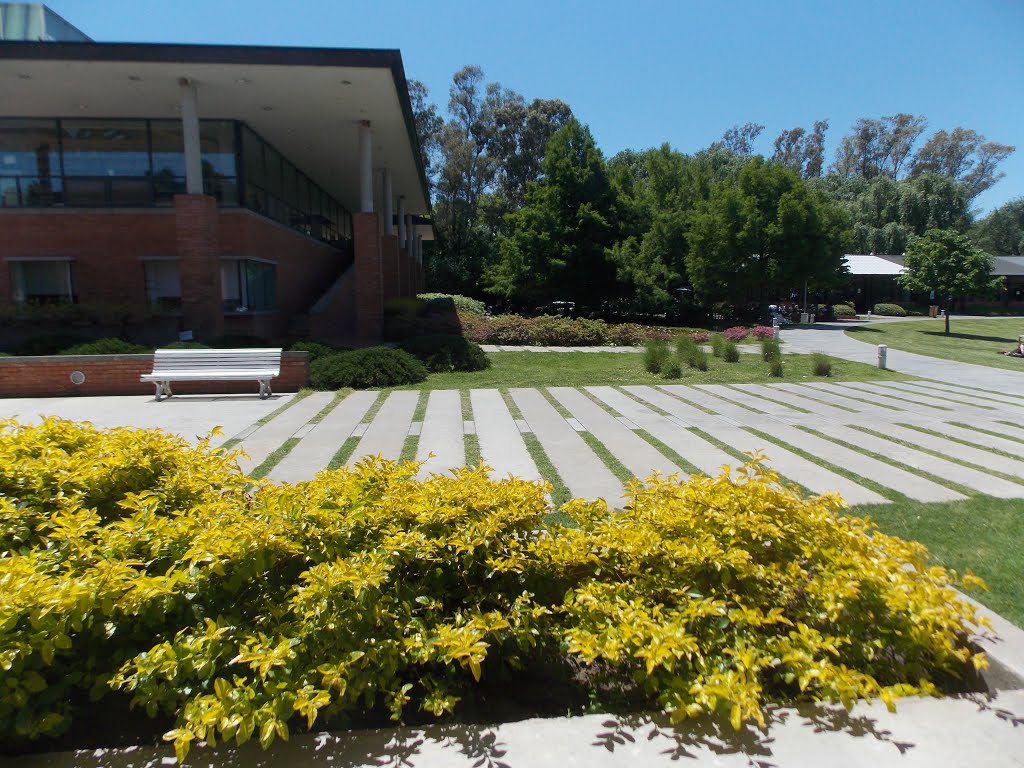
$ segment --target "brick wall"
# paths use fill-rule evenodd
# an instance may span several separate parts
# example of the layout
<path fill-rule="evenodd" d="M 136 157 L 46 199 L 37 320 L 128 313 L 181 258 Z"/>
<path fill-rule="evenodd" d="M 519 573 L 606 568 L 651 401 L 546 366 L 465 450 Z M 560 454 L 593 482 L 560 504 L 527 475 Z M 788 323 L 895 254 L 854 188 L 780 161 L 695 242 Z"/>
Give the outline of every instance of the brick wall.
<path fill-rule="evenodd" d="M 357 213 L 352 215 L 353 223 L 355 267 L 356 332 L 359 339 L 365 342 L 372 342 L 381 339 L 383 320 L 380 237 L 377 215 L 372 213 Z"/>
<path fill-rule="evenodd" d="M 220 337 L 224 332 L 224 319 L 220 264 L 219 215 L 215 198 L 203 195 L 175 195 L 176 247 L 181 283 L 181 320 L 183 329 L 193 331 L 195 338 L 202 340 Z"/>
<path fill-rule="evenodd" d="M 49 397 L 153 394 L 155 390 L 153 383 L 139 381 L 140 375 L 152 372 L 153 356 L 149 354 L 137 355 L 115 355 L 12 357 L 0 358 L 0 397 Z M 309 384 L 309 357 L 307 352 L 285 352 L 282 356 L 281 375 L 270 382 L 275 392 L 294 392 Z M 174 382 L 171 387 L 176 394 L 203 394 L 258 393 L 258 384 L 254 381 L 229 381 L 207 382 Z M 69 378 L 73 370 L 85 373 L 85 381 L 79 385 L 73 384 Z"/>

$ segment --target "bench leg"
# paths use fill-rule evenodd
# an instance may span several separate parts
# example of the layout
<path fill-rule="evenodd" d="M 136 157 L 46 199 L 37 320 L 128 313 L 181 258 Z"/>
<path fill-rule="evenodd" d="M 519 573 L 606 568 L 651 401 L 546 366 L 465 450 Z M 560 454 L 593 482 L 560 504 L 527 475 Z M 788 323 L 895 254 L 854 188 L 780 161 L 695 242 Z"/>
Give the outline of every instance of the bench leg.
<path fill-rule="evenodd" d="M 154 382 L 155 388 L 155 398 L 158 402 L 161 400 L 163 391 L 163 383 L 158 381 Z"/>
<path fill-rule="evenodd" d="M 260 389 L 259 393 L 260 399 L 266 399 L 270 397 L 272 393 L 269 380 L 259 380 Z"/>

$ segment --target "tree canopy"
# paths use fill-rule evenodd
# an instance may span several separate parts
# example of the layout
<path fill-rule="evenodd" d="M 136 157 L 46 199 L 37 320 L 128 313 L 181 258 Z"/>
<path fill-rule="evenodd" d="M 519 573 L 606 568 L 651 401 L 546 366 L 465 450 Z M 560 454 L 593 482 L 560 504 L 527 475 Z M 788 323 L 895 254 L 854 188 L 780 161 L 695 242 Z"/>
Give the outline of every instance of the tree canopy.
<path fill-rule="evenodd" d="M 904 266 L 906 271 L 898 277 L 899 282 L 908 289 L 922 293 L 934 290 L 939 300 L 945 299 L 947 304 L 945 334 L 950 334 L 949 314 L 955 297 L 982 293 L 997 288 L 1003 278 L 992 278 L 992 257 L 977 247 L 967 236 L 951 230 L 929 229 L 924 234 L 911 236 L 908 242 Z"/>
<path fill-rule="evenodd" d="M 794 171 L 756 156 L 745 165 L 736 182 L 723 181 L 714 187 L 708 200 L 697 203 L 688 235 L 689 251 L 686 261 L 693 288 L 702 301 L 723 301 L 750 293 L 757 294 L 762 305 L 775 296 L 768 291 L 787 290 L 807 282 L 817 285 L 831 285 L 843 272 L 843 256 L 846 231 L 842 212 L 812 191 Z"/>

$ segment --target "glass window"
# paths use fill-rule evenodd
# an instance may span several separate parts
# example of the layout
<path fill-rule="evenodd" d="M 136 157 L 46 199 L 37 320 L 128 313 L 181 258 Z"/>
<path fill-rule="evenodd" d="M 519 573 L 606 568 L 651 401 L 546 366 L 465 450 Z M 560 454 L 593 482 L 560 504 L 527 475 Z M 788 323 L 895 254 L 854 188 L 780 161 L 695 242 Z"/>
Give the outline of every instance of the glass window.
<path fill-rule="evenodd" d="M 14 261 L 10 263 L 11 282 L 13 298 L 16 303 L 41 304 L 74 303 L 75 299 L 73 273 L 73 265 L 71 261 L 59 260 L 55 261 Z"/>
<path fill-rule="evenodd" d="M 249 260 L 232 260 L 222 262 L 221 273 L 224 311 L 231 312 L 264 311 L 274 309 L 276 299 L 276 264 Z"/>
<path fill-rule="evenodd" d="M 64 172 L 66 176 L 148 176 L 150 172 L 149 143 L 146 120 L 105 121 L 99 120 L 81 120 L 77 121 L 62 121 L 61 125 L 63 146 Z"/>
<path fill-rule="evenodd" d="M 208 173 L 228 177 L 236 176 L 234 136 L 234 123 L 230 121 L 202 120 L 200 124 L 200 133 L 201 153 L 205 177 Z"/>
<path fill-rule="evenodd" d="M 265 176 L 263 160 L 263 143 L 250 129 L 244 128 L 242 134 L 245 173 L 246 177 L 246 183 L 261 188 L 265 188 Z"/>
<path fill-rule="evenodd" d="M 161 309 L 181 309 L 181 299 L 180 273 L 177 261 L 171 260 L 144 261 L 145 284 L 147 299 L 150 304 Z"/>
<path fill-rule="evenodd" d="M 0 176 L 29 176 L 47 179 L 53 175 L 60 176 L 60 167 L 58 153 L 57 125 L 55 120 L 36 121 L 32 120 L 0 120 Z"/>
<path fill-rule="evenodd" d="M 282 159 L 280 154 L 270 146 L 264 146 L 265 171 L 266 175 L 266 188 L 270 194 L 280 198 L 282 192 Z"/>

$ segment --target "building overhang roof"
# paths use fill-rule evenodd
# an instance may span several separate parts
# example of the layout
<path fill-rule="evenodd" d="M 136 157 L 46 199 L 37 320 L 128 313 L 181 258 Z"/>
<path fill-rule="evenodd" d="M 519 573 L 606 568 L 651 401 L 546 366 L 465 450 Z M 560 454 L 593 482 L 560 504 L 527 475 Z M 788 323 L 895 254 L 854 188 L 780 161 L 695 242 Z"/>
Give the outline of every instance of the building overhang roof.
<path fill-rule="evenodd" d="M 850 274 L 855 276 L 862 275 L 898 275 L 904 272 L 902 256 L 891 255 L 881 256 L 873 254 L 845 254 L 844 261 Z"/>
<path fill-rule="evenodd" d="M 113 43 L 0 42 L 0 87 L 4 96 L 1 117 L 172 118 L 180 117 L 180 78 L 196 82 L 200 118 L 243 120 L 350 210 L 359 211 L 359 123 L 371 121 L 374 170 L 391 169 L 393 195 L 405 197 L 408 212 L 422 214 L 430 211 L 429 194 L 400 52 L 396 50 Z M 379 207 L 382 185 L 377 175 L 374 185 Z"/>

